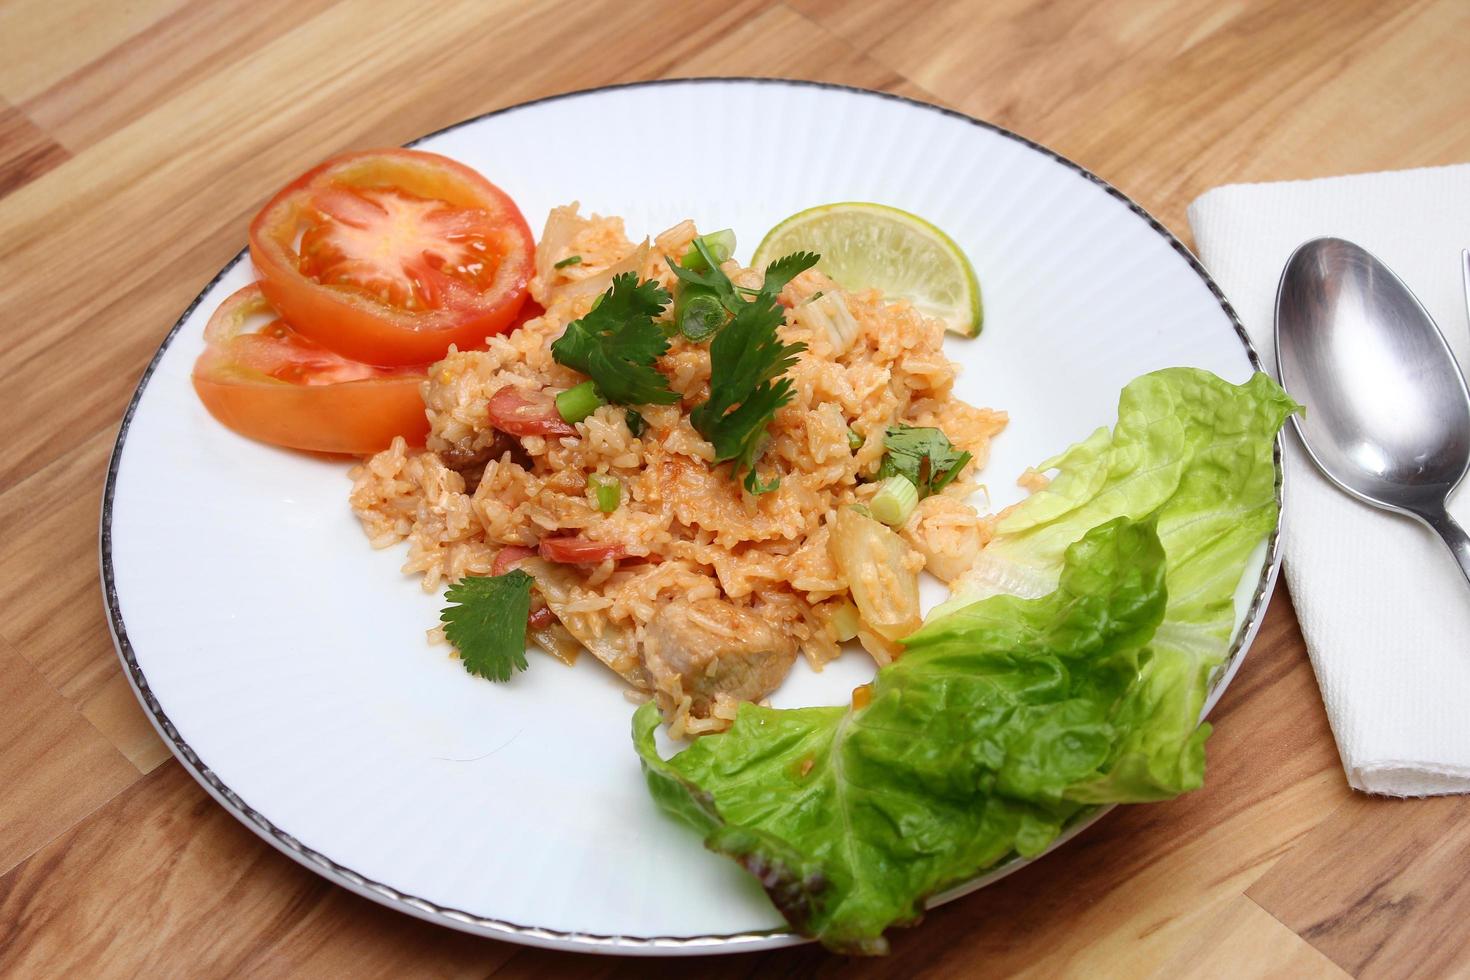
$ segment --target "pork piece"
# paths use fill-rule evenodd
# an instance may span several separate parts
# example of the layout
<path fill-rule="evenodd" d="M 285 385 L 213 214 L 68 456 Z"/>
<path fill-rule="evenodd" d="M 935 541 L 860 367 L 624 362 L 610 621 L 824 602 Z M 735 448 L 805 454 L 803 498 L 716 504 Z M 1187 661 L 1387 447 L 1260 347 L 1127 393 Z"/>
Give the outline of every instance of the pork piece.
<path fill-rule="evenodd" d="M 438 452 L 439 459 L 446 467 L 459 473 L 465 480 L 465 492 L 473 494 L 477 488 L 489 461 L 500 458 L 507 451 L 524 453 L 517 440 L 503 433 L 497 431 L 489 444 L 473 449 L 456 446 Z"/>
<path fill-rule="evenodd" d="M 716 695 L 722 693 L 741 701 L 759 701 L 775 689 L 789 672 L 798 650 L 793 638 L 776 630 L 753 612 L 723 599 L 709 598 L 687 603 L 671 603 L 661 607 L 644 633 L 644 661 L 657 689 L 667 693 L 677 689 L 692 697 L 691 712 L 697 717 L 706 717 Z"/>

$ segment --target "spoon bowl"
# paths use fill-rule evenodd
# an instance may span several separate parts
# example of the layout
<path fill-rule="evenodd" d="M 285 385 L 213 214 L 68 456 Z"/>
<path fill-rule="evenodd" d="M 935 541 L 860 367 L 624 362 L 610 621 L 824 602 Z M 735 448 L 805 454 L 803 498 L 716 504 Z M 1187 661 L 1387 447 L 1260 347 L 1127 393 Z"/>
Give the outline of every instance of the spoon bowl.
<path fill-rule="evenodd" d="M 1292 418 L 1309 455 L 1329 480 L 1363 502 L 1418 518 L 1442 535 L 1470 579 L 1470 539 L 1445 511 L 1445 499 L 1470 469 L 1470 391 L 1446 341 L 1424 307 L 1396 275 L 1368 251 L 1344 239 L 1320 238 L 1301 244 L 1287 262 L 1278 288 L 1276 316 L 1277 363 L 1284 387 L 1306 407 L 1305 415 Z"/>

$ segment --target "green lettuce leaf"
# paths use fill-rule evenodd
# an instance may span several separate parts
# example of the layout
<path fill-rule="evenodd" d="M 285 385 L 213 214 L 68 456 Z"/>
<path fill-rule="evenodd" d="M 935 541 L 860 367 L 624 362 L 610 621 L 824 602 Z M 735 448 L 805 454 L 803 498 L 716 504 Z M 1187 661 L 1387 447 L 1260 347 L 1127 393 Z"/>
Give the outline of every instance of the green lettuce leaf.
<path fill-rule="evenodd" d="M 1071 792 L 1074 799 L 1098 802 L 1133 802 L 1168 798 L 1200 784 L 1206 726 L 1197 725 L 1211 674 L 1228 652 L 1235 625 L 1234 595 L 1250 555 L 1276 526 L 1274 437 L 1286 418 L 1299 408 L 1274 381 L 1260 372 L 1238 387 L 1200 369 L 1174 368 L 1139 377 L 1122 390 L 1115 429 L 1102 429 L 1037 468 L 1056 473 L 1049 485 L 1006 513 L 973 569 L 953 585 L 955 598 L 934 611 L 915 642 L 946 632 L 948 615 L 979 598 L 997 594 L 1040 595 L 1050 591 L 1059 577 L 1067 547 L 1090 528 L 1117 517 L 1154 517 L 1167 559 L 1168 609 L 1151 645 L 1152 656 L 1120 714 L 1122 736 L 1108 776 Z"/>
<path fill-rule="evenodd" d="M 1221 595 L 1232 595 L 1245 557 L 1276 524 L 1273 449 L 1275 433 L 1297 406 L 1269 376 L 1258 373 L 1241 386 L 1233 385 L 1204 370 L 1174 367 L 1143 376 L 1126 385 L 1119 400 L 1118 421 L 1112 432 L 1104 428 L 1036 468 L 1057 471 L 1049 485 L 1003 515 L 981 560 L 957 587 L 960 601 L 995 593 L 1045 595 L 1056 583 L 1066 548 L 1091 528 L 1121 515 L 1137 519 L 1160 512 L 1159 532 L 1170 560 L 1170 583 L 1176 608 L 1190 607 L 1195 620 L 1201 603 L 1219 606 Z M 953 600 L 937 613 L 955 607 Z"/>
<path fill-rule="evenodd" d="M 745 703 L 729 732 L 703 738 L 666 761 L 658 755 L 653 736 L 660 716 L 651 703 L 634 715 L 634 736 L 654 799 L 704 835 L 708 847 L 733 858 L 755 874 L 791 925 L 838 950 L 869 953 L 885 950 L 884 929 L 919 917 L 927 897 L 1013 854 L 1033 855 L 1045 849 L 1084 805 L 1068 797 L 1069 788 L 1106 779 L 1120 733 L 1112 716 L 1126 701 L 1166 604 L 1163 551 L 1152 524 L 1118 519 L 1096 529 L 1067 551 L 1057 590 L 1042 599 L 997 596 L 963 612 L 944 636 L 921 642 L 876 675 L 866 706 L 778 710 Z"/>

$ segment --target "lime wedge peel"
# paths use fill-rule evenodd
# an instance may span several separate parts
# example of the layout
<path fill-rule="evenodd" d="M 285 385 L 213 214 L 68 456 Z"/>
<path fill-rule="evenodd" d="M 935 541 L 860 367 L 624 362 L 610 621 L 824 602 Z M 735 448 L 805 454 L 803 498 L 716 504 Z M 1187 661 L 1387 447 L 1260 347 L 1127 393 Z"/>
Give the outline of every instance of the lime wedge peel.
<path fill-rule="evenodd" d="M 751 264 L 759 268 L 783 255 L 805 249 L 821 255 L 817 268 L 846 289 L 878 288 L 890 299 L 906 299 L 925 314 L 942 319 L 950 331 L 969 338 L 979 334 L 983 318 L 981 291 L 975 271 L 962 249 L 943 231 L 921 217 L 891 206 L 867 202 L 841 202 L 812 207 L 786 218 L 769 231 L 756 250 Z"/>

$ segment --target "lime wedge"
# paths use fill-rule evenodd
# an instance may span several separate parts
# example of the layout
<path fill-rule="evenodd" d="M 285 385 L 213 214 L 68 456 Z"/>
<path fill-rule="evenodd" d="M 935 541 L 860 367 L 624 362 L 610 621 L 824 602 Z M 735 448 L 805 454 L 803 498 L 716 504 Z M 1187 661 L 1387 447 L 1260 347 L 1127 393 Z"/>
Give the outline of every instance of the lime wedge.
<path fill-rule="evenodd" d="M 979 334 L 983 316 L 980 286 L 973 267 L 959 246 L 938 227 L 911 213 L 885 205 L 865 202 L 842 202 L 813 207 L 788 217 L 767 233 L 754 254 L 753 265 L 759 269 L 780 256 L 804 249 L 821 255 L 817 268 L 846 289 L 878 288 L 891 299 L 904 298 L 925 314 L 942 319 L 950 331 L 969 338 Z"/>

